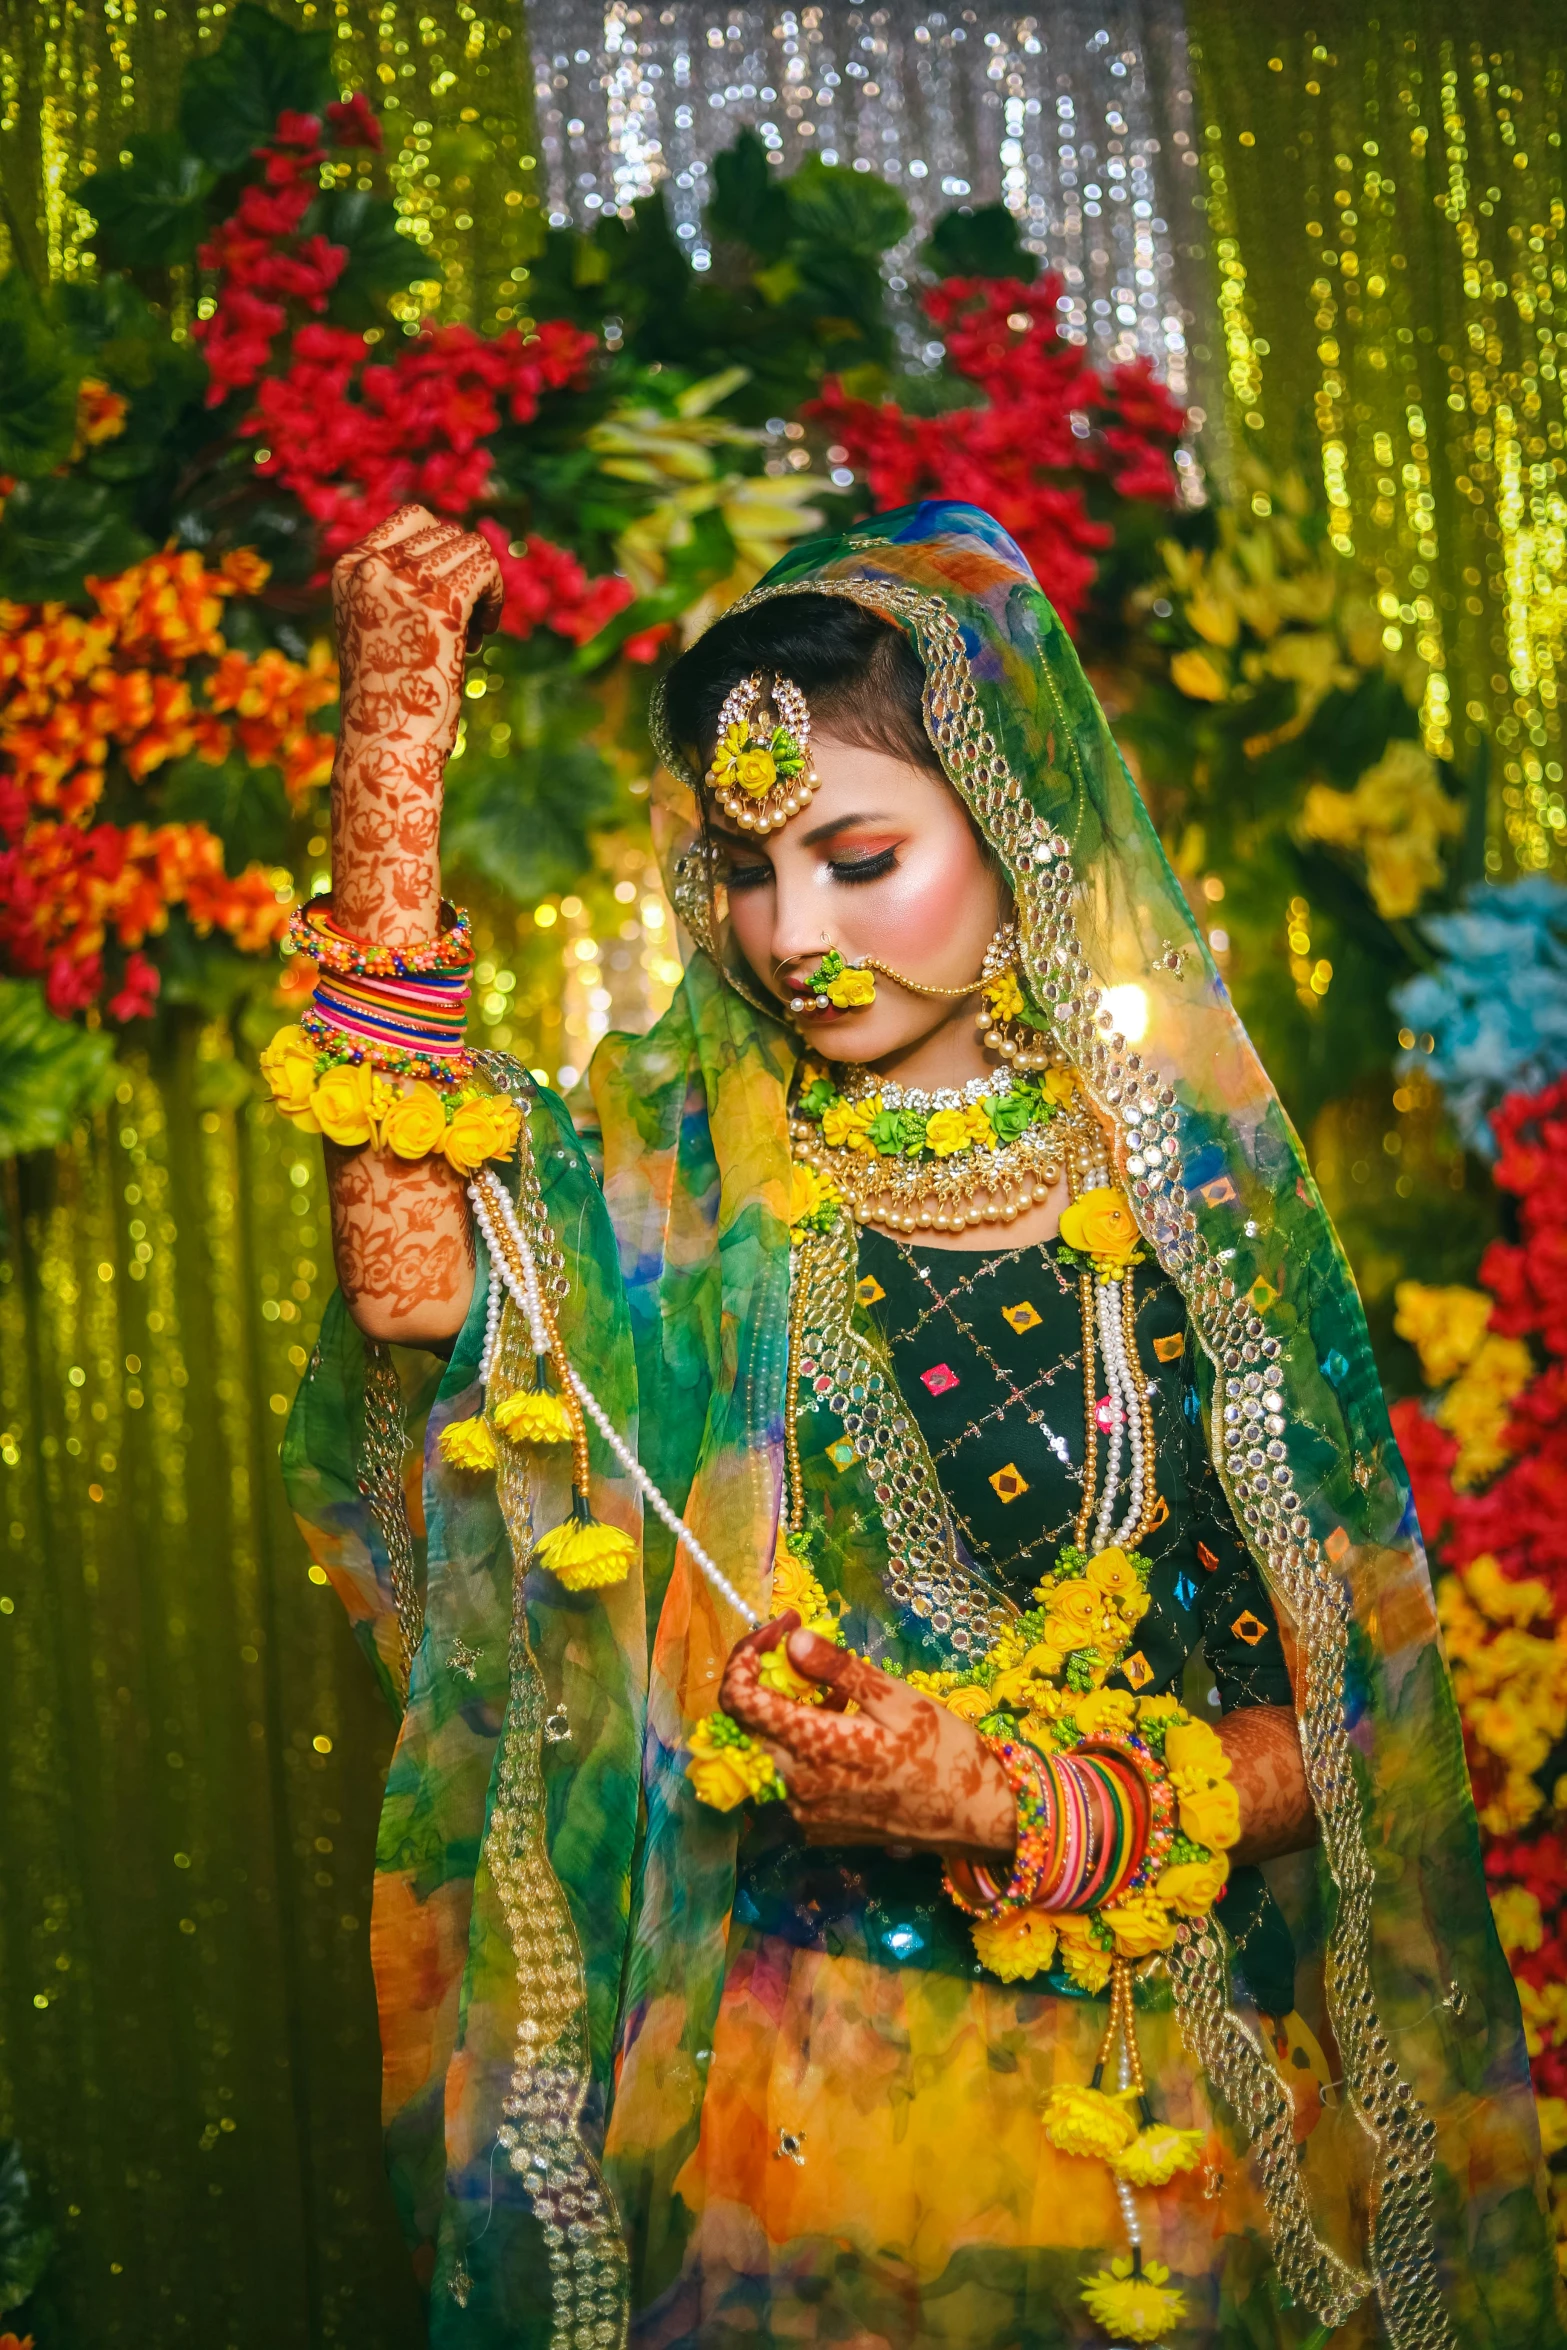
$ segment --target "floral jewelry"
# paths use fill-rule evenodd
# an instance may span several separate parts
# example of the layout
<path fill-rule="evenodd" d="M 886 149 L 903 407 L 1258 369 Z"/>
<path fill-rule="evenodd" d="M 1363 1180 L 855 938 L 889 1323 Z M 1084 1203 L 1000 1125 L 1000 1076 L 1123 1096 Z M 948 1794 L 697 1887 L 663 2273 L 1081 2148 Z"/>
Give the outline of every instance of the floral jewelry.
<path fill-rule="evenodd" d="M 873 955 L 848 960 L 835 948 L 829 948 L 803 985 L 811 993 L 797 997 L 788 1007 L 793 1017 L 832 1006 L 841 1009 L 868 1007 L 875 999 L 875 974 L 880 974 L 911 994 L 927 999 L 956 1001 L 996 984 L 1015 958 L 1017 935 L 1015 925 L 1007 924 L 998 930 L 987 948 L 977 980 L 954 987 L 930 984 L 905 975 Z M 1041 1050 L 1037 1065 L 1043 1067 L 1048 1056 Z M 982 1026 L 992 1025 L 988 1012 Z"/>
<path fill-rule="evenodd" d="M 792 680 L 773 674 L 769 687 L 760 671 L 739 682 L 726 697 L 719 714 L 717 744 L 706 779 L 722 809 L 739 828 L 762 836 L 782 825 L 811 801 L 819 782 L 810 753 L 811 720 L 805 696 Z M 765 714 L 769 699 L 774 715 L 770 720 Z"/>

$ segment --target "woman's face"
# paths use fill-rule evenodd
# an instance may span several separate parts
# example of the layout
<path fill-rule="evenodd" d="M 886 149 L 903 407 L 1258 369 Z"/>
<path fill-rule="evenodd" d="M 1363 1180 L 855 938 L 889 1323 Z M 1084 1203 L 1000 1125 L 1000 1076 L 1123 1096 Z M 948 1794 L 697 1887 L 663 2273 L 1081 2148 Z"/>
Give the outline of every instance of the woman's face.
<path fill-rule="evenodd" d="M 763 987 L 784 1005 L 806 991 L 804 982 L 829 945 L 851 962 L 870 955 L 928 986 L 960 987 L 977 979 L 986 948 L 1004 916 L 1004 893 L 954 792 L 943 780 L 892 755 L 816 734 L 811 745 L 820 785 L 806 809 L 761 841 L 734 828 L 714 809 L 712 821 L 735 939 Z M 920 998 L 877 974 L 875 1001 L 867 1008 L 796 1015 L 794 1026 L 817 1053 L 838 1062 L 896 1062 L 949 1030 L 973 1038 L 978 992 L 949 1000 Z"/>

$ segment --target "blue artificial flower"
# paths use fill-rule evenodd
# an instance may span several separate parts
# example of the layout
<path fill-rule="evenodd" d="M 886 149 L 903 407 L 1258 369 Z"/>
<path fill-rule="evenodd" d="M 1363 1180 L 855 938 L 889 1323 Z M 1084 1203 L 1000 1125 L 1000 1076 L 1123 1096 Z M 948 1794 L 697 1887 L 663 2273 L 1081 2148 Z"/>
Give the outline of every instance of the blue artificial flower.
<path fill-rule="evenodd" d="M 1421 1068 L 1441 1083 L 1451 1115 L 1466 1144 L 1488 1160 L 1496 1154 L 1488 1116 L 1508 1094 L 1537 1092 L 1567 1069 L 1567 889 L 1541 876 L 1503 886 L 1479 885 L 1466 893 L 1463 910 L 1426 917 L 1418 925 L 1421 934 L 1444 958 L 1436 971 L 1412 978 L 1393 991 L 1391 1004 L 1405 1026 L 1434 1038 L 1433 1051 L 1407 1050 L 1397 1061 L 1400 1071 Z"/>

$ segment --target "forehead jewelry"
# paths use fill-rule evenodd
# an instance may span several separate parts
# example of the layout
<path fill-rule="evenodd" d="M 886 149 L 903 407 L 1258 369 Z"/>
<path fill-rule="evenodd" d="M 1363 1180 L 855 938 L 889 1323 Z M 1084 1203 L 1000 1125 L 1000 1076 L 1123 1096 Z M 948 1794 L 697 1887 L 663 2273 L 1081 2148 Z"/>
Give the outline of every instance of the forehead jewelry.
<path fill-rule="evenodd" d="M 721 707 L 714 757 L 705 777 L 726 815 L 741 829 L 762 836 L 779 827 L 810 802 L 819 782 L 810 753 L 811 720 L 805 696 L 792 679 L 757 671 L 733 687 Z"/>

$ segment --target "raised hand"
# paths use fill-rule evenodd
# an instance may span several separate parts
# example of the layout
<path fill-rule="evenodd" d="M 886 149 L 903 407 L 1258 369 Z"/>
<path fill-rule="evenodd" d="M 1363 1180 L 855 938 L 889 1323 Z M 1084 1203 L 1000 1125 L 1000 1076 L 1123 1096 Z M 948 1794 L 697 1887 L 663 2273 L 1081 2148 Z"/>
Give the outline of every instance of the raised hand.
<path fill-rule="evenodd" d="M 402 508 L 341 557 L 333 569 L 332 590 L 341 679 L 341 729 L 333 780 L 333 885 L 339 926 L 362 938 L 399 946 L 434 933 L 440 897 L 438 843 L 442 773 L 455 742 L 460 714 L 465 655 L 498 620 L 503 587 L 494 554 L 484 540 L 413 505 Z"/>
<path fill-rule="evenodd" d="M 1001 1766 L 970 1726 L 949 1710 L 800 1626 L 792 1612 L 742 1639 L 730 1656 L 720 1693 L 723 1710 L 768 1746 L 788 1790 L 788 1807 L 812 1844 L 895 1843 L 1009 1864 L 1015 1841 L 1015 1805 Z M 820 1706 L 798 1703 L 763 1685 L 762 1658 L 786 1639 L 788 1660 L 799 1674 L 826 1687 L 828 1699 Z M 851 1699 L 859 1711 L 839 1710 Z"/>

